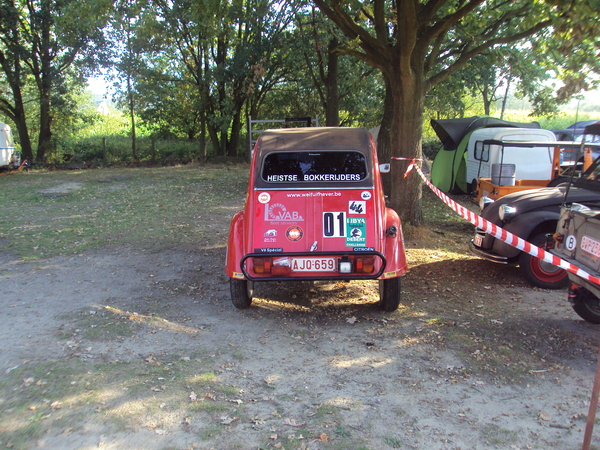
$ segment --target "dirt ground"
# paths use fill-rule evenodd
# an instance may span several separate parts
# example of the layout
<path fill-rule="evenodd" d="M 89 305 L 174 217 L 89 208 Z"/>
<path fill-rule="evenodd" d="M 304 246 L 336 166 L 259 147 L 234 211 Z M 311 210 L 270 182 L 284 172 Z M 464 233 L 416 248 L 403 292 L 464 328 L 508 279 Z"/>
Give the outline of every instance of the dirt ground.
<path fill-rule="evenodd" d="M 403 302 L 399 310 L 390 314 L 377 311 L 375 282 L 258 284 L 253 308 L 240 312 L 231 305 L 227 278 L 223 275 L 224 247 L 179 249 L 151 254 L 124 247 L 91 251 L 76 255 L 24 263 L 0 251 L 1 313 L 0 342 L 1 419 L 0 447 L 67 449 L 398 449 L 581 449 L 598 348 L 597 327 L 581 321 L 568 304 L 565 291 L 534 290 L 522 281 L 516 268 L 499 266 L 464 255 L 451 260 L 432 254 L 428 263 L 416 264 L 420 241 L 406 241 L 411 270 L 403 279 Z M 600 442 L 600 428 L 592 440 L 597 449 Z"/>

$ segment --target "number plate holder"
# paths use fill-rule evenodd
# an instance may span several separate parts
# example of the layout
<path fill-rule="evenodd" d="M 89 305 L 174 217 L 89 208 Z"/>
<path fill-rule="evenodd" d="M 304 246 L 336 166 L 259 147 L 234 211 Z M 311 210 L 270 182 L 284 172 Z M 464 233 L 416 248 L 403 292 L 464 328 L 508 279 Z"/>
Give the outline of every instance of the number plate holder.
<path fill-rule="evenodd" d="M 291 268 L 292 272 L 337 272 L 337 259 L 332 257 L 318 258 L 299 258 L 293 257 L 291 264 Z"/>
<path fill-rule="evenodd" d="M 586 235 L 582 237 L 580 248 L 584 251 L 599 259 L 600 255 L 600 242 Z"/>

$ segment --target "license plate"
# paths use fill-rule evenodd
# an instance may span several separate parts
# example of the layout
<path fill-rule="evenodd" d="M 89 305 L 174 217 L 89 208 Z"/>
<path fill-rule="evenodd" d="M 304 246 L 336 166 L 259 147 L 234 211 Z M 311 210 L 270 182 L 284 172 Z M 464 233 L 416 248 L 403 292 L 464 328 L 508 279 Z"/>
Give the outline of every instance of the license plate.
<path fill-rule="evenodd" d="M 336 270 L 336 258 L 294 258 L 292 262 L 291 268 L 293 272 L 331 272 Z"/>
<path fill-rule="evenodd" d="M 588 236 L 584 235 L 582 239 L 580 248 L 584 251 L 591 254 L 596 257 L 600 257 L 600 242 Z"/>
<path fill-rule="evenodd" d="M 483 240 L 483 236 L 478 234 L 474 236 L 473 243 L 473 244 L 478 247 L 481 247 L 482 245 Z"/>

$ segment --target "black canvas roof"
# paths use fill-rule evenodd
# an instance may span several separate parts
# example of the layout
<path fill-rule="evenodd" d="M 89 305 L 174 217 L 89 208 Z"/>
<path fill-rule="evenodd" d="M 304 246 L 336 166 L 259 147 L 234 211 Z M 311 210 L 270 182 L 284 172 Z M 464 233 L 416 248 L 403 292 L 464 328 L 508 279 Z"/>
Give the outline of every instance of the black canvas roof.
<path fill-rule="evenodd" d="M 592 123 L 586 126 L 584 130 L 584 134 L 587 134 L 600 135 L 600 121 Z"/>
<path fill-rule="evenodd" d="M 510 122 L 491 117 L 482 117 L 476 116 L 476 117 L 453 119 L 443 119 L 439 120 L 431 119 L 430 123 L 443 145 L 445 150 L 455 150 L 466 135 L 477 128 L 498 127 L 507 127 L 524 128 L 539 129 L 540 125 L 536 122 L 528 123 L 524 123 Z"/>

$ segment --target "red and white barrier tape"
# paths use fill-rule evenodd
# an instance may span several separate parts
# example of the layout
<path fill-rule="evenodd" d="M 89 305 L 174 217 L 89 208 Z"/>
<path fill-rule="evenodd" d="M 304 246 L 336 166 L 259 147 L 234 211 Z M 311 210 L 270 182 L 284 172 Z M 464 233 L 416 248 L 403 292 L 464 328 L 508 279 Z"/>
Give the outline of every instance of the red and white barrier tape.
<path fill-rule="evenodd" d="M 411 170 L 415 169 L 420 176 L 430 189 L 460 216 L 482 230 L 505 243 L 544 261 L 564 269 L 596 284 L 600 284 L 600 278 L 591 275 L 581 269 L 558 257 L 536 246 L 492 223 L 457 203 L 432 184 L 423 173 L 417 163 L 419 159 L 392 157 L 395 160 L 402 160 L 411 161 L 404 175 L 405 178 Z"/>

